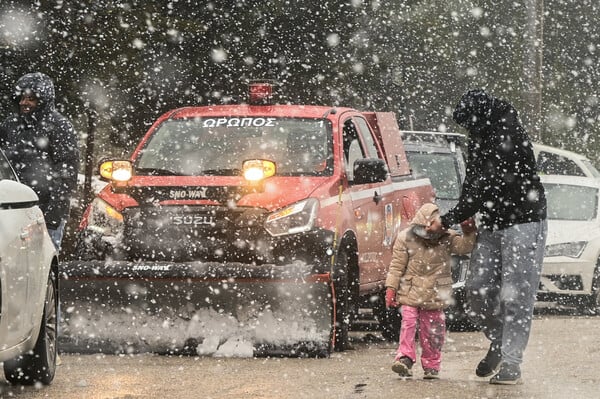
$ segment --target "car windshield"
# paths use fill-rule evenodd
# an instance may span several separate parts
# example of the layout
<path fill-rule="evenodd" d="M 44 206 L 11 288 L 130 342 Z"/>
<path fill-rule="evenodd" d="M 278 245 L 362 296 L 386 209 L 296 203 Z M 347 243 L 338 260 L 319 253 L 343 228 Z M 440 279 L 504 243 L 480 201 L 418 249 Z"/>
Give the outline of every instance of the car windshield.
<path fill-rule="evenodd" d="M 331 124 L 325 120 L 298 118 L 233 118 L 223 117 L 221 118 L 200 118 L 181 120 L 168 120 L 161 124 L 149 139 L 135 163 L 136 174 L 177 175 L 239 175 L 243 160 L 256 159 L 267 159 L 275 162 L 277 166 L 277 175 L 290 176 L 320 176 L 332 174 L 333 166 Z"/>
<path fill-rule="evenodd" d="M 0 152 L 0 180 L 6 179 L 13 180 L 17 180 L 11 167 L 9 163 L 4 154 L 4 153 Z"/>
<path fill-rule="evenodd" d="M 593 187 L 582 186 L 566 184 L 556 184 L 544 183 L 546 193 L 547 203 L 547 213 L 548 219 L 582 221 L 589 221 L 596 218 L 598 205 L 598 189 Z"/>
<path fill-rule="evenodd" d="M 430 181 L 436 192 L 436 198 L 446 200 L 455 200 L 459 198 L 460 192 L 460 180 L 459 173 L 454 154 L 415 152 L 407 152 L 407 156 L 413 173 L 416 177 L 429 177 Z"/>

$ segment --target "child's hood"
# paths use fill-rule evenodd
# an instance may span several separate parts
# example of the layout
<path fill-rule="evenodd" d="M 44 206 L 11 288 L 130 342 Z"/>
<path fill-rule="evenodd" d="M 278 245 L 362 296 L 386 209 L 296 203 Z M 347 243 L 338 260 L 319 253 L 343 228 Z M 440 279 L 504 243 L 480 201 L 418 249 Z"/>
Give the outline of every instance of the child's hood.
<path fill-rule="evenodd" d="M 419 208 L 411 222 L 412 225 L 426 226 L 432 220 L 439 215 L 439 207 L 432 203 L 426 203 Z"/>

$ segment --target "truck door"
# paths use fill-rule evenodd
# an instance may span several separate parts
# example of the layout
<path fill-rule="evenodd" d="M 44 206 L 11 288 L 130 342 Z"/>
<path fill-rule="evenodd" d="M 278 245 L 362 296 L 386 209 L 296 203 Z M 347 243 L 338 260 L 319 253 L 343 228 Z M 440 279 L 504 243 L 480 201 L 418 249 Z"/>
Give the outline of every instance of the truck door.
<path fill-rule="evenodd" d="M 349 183 L 349 193 L 352 199 L 354 221 L 357 235 L 360 273 L 360 284 L 376 284 L 385 278 L 387 267 L 382 253 L 384 248 L 391 246 L 391 237 L 387 237 L 386 226 L 386 210 L 391 213 L 391 201 L 387 199 L 384 191 L 389 182 L 361 184 L 353 184 L 353 165 L 356 160 L 362 158 L 382 158 L 374 141 L 367 123 L 363 118 L 357 116 L 345 120 L 343 129 L 345 165 Z"/>

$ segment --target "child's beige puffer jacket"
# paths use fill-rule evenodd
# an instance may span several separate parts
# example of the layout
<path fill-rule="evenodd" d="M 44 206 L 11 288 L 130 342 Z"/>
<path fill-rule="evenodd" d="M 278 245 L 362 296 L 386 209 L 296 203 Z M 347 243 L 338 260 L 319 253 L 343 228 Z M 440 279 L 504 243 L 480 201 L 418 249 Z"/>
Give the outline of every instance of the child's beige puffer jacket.
<path fill-rule="evenodd" d="M 462 235 L 453 230 L 449 230 L 438 239 L 429 240 L 416 235 L 414 231 L 414 226 L 425 226 L 430 219 L 436 216 L 439 212 L 437 205 L 429 203 L 423 205 L 417 212 L 409 227 L 400 232 L 394 244 L 392 257 L 386 281 L 386 287 L 390 287 L 396 290 L 396 299 L 398 303 L 429 310 L 442 309 L 446 308 L 452 300 L 451 253 L 462 255 L 470 253 L 474 247 L 476 236 L 475 232 Z"/>

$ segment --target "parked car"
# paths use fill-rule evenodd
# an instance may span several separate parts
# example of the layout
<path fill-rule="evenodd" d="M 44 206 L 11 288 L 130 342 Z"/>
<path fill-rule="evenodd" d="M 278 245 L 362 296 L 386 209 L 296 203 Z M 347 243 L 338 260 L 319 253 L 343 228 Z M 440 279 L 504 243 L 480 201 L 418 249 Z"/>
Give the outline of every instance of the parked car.
<path fill-rule="evenodd" d="M 403 131 L 402 136 L 409 163 L 414 174 L 419 177 L 424 176 L 429 178 L 436 192 L 436 200 L 441 212 L 444 213 L 456 204 L 460 195 L 461 187 L 466 173 L 465 156 L 462 147 L 465 141 L 465 135 L 454 133 L 411 131 Z"/>
<path fill-rule="evenodd" d="M 29 385 L 36 383 L 50 384 L 55 376 L 57 349 L 57 307 L 58 303 L 57 256 L 54 246 L 47 231 L 43 214 L 37 205 L 38 197 L 32 189 L 20 183 L 1 150 L 0 152 L 0 293 L 1 307 L 0 330 L 0 362 L 2 362 L 6 379 L 11 383 Z"/>
<path fill-rule="evenodd" d="M 428 177 L 436 193 L 436 201 L 442 213 L 446 212 L 456 204 L 460 195 L 461 189 L 466 173 L 465 156 L 462 148 L 466 140 L 464 135 L 455 133 L 412 131 L 403 131 L 402 135 L 405 151 L 414 175 L 420 177 Z M 446 310 L 446 318 L 449 330 L 462 331 L 472 330 L 476 327 L 469 320 L 465 306 L 465 282 L 469 261 L 469 256 L 462 256 L 454 255 L 452 268 L 454 304 Z M 458 224 L 455 229 L 461 229 Z"/>
<path fill-rule="evenodd" d="M 548 206 L 548 235 L 538 297 L 538 301 L 551 301 L 566 305 L 573 305 L 583 310 L 596 313 L 600 304 L 600 218 L 599 214 L 600 180 L 583 177 L 542 175 L 541 179 L 546 191 Z"/>
<path fill-rule="evenodd" d="M 585 176 L 595 178 L 600 177 L 600 173 L 589 159 L 582 154 L 536 143 L 533 143 L 534 153 L 536 157 L 537 167 L 541 174 L 565 175 L 578 176 Z"/>

